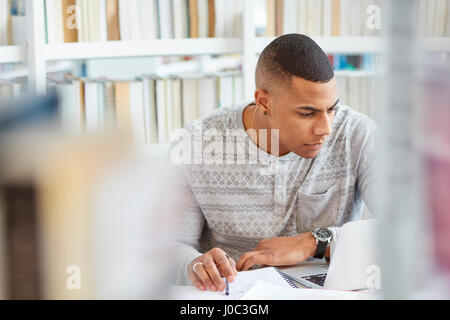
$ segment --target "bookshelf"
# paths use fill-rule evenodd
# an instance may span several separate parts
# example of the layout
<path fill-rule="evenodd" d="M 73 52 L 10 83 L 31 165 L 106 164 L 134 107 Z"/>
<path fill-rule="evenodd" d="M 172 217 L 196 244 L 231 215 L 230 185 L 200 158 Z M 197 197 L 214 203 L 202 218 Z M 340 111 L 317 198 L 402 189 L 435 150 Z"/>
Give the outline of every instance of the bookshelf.
<path fill-rule="evenodd" d="M 241 53 L 243 50 L 242 40 L 237 38 L 195 38 L 193 39 L 170 39 L 137 41 L 117 41 L 84 43 L 70 43 L 45 45 L 45 57 L 47 61 L 61 60 L 113 58 L 130 57 L 174 56 L 185 55 L 204 55 Z"/>
<path fill-rule="evenodd" d="M 115 58 L 167 56 L 238 54 L 242 54 L 242 69 L 245 97 L 252 97 L 254 89 L 253 79 L 257 56 L 274 38 L 270 37 L 257 37 L 255 33 L 255 21 L 253 13 L 256 7 L 256 0 L 245 0 L 243 4 L 243 38 L 204 38 L 164 39 L 141 41 L 119 41 L 49 44 L 45 44 L 45 31 L 44 0 L 26 0 L 27 39 L 28 43 L 24 46 L 0 46 L 0 63 L 14 63 L 25 62 L 29 68 L 28 77 L 29 88 L 31 92 L 40 93 L 45 92 L 46 84 L 46 62 L 62 60 L 81 60 Z M 386 51 L 386 42 L 380 37 L 367 37 L 350 36 L 346 37 L 312 37 L 327 53 L 353 54 L 380 53 Z M 420 45 L 430 51 L 439 51 L 450 52 L 450 37 L 424 37 L 419 39 Z"/>

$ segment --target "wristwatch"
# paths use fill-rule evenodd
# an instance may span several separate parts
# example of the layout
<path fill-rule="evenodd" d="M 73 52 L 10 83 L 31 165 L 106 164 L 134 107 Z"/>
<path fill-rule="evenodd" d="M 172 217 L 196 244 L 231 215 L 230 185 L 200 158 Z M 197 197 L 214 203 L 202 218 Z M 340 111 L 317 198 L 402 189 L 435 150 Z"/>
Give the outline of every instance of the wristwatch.
<path fill-rule="evenodd" d="M 315 228 L 313 232 L 312 233 L 316 240 L 317 247 L 316 252 L 314 256 L 314 258 L 321 259 L 323 258 L 326 252 L 327 247 L 330 243 L 332 239 L 332 232 L 327 228 L 322 228 L 318 227 L 320 228 Z"/>

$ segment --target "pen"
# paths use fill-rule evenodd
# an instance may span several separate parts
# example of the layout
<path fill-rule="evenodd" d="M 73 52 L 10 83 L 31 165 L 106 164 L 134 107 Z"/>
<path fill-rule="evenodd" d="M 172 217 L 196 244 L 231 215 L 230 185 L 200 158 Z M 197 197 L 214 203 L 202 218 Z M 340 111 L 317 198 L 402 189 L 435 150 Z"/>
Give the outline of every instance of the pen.
<path fill-rule="evenodd" d="M 228 297 L 229 293 L 229 283 L 227 279 L 225 279 L 226 287 L 225 295 L 226 294 Z"/>
<path fill-rule="evenodd" d="M 225 294 L 226 295 L 228 296 L 229 294 L 229 280 L 228 282 L 227 278 L 225 278 L 226 287 Z M 226 253 L 226 256 L 228 260 L 229 262 L 230 260 L 230 259 L 228 255 Z"/>

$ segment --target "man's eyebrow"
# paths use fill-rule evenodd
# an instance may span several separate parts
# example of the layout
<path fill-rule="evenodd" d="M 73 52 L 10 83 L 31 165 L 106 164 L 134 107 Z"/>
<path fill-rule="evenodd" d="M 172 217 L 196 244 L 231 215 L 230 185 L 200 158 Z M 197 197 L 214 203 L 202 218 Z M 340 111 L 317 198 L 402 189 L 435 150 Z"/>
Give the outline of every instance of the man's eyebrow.
<path fill-rule="evenodd" d="M 300 106 L 302 107 L 297 107 L 297 109 L 300 109 L 314 112 L 321 111 L 321 110 L 311 106 Z M 330 107 L 328 109 L 334 108 L 338 103 L 339 103 L 340 99 L 337 99 L 335 103 Z"/>

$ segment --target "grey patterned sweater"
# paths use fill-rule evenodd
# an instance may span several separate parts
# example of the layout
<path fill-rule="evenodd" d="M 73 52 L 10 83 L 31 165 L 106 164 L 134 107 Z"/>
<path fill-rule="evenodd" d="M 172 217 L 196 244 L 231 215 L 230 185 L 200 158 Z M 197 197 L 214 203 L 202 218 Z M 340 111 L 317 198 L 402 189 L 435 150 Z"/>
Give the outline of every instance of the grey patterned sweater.
<path fill-rule="evenodd" d="M 280 236 L 292 236 L 311 231 L 316 227 L 331 227 L 334 236 L 331 246 L 332 253 L 339 238 L 339 227 L 347 221 L 361 219 L 364 200 L 370 210 L 374 171 L 372 165 L 375 149 L 375 122 L 365 115 L 356 112 L 344 105 L 338 105 L 330 135 L 317 156 L 310 160 L 291 153 L 277 158 L 259 149 L 249 138 L 243 125 L 242 112 L 253 101 L 247 101 L 236 106 L 222 107 L 211 114 L 187 125 L 185 129 L 191 134 L 196 133 L 191 139 L 192 145 L 198 144 L 197 151 L 204 151 L 193 155 L 194 163 L 177 165 L 182 177 L 180 189 L 183 196 L 178 198 L 180 209 L 176 230 L 177 246 L 176 262 L 177 284 L 190 284 L 187 278 L 187 266 L 192 260 L 213 247 L 221 248 L 238 261 L 242 253 L 253 250 L 260 240 Z M 232 141 L 225 137 L 227 131 L 237 133 L 238 138 L 233 138 L 237 149 L 233 152 L 225 148 L 223 154 L 208 147 L 208 133 L 214 132 L 215 137 L 212 141 Z M 254 154 L 258 154 L 258 161 L 252 161 Z M 217 163 L 211 163 L 210 159 L 216 159 Z M 177 143 L 173 141 L 171 151 Z"/>

